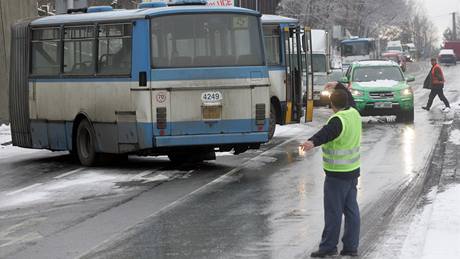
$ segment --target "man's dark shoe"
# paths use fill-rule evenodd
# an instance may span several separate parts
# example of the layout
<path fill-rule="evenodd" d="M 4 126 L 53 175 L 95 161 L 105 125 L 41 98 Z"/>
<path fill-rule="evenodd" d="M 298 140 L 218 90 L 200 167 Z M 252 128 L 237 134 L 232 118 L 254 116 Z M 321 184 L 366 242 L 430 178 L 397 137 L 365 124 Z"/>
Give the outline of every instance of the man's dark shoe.
<path fill-rule="evenodd" d="M 356 251 L 350 251 L 342 250 L 340 253 L 341 256 L 347 256 L 356 257 L 358 256 L 358 252 Z"/>
<path fill-rule="evenodd" d="M 310 256 L 313 258 L 322 258 L 332 256 L 336 256 L 338 254 L 337 251 L 338 250 L 327 251 L 323 251 L 317 250 L 319 251 L 312 252 Z"/>
<path fill-rule="evenodd" d="M 423 106 L 422 109 L 429 111 L 431 109 L 425 106 Z"/>

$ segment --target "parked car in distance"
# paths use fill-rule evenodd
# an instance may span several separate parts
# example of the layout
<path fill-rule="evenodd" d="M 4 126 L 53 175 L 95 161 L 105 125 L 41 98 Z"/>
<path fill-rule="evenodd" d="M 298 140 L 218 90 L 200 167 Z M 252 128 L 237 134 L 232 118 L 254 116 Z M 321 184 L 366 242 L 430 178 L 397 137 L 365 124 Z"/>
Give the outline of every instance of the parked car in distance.
<path fill-rule="evenodd" d="M 407 65 L 406 58 L 404 54 L 399 52 L 386 52 L 382 54 L 383 59 L 396 62 L 401 68 L 403 72 L 405 72 L 407 67 Z"/>
<path fill-rule="evenodd" d="M 414 119 L 414 103 L 413 90 L 407 83 L 416 80 L 411 76 L 405 76 L 400 67 L 395 62 L 378 60 L 371 61 L 362 61 L 353 63 L 349 68 L 341 81 L 349 84 L 349 88 L 356 103 L 357 109 L 362 116 L 377 116 L 396 115 L 398 121 L 413 123 Z"/>
<path fill-rule="evenodd" d="M 448 65 L 456 65 L 457 58 L 453 49 L 441 49 L 438 56 L 438 62 L 439 64 Z"/>

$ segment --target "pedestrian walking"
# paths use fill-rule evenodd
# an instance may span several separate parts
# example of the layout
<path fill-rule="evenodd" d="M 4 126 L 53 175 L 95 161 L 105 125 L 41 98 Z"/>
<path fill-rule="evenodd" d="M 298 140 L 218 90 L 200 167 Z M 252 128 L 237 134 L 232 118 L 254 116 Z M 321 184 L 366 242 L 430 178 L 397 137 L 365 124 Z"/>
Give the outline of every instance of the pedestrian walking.
<path fill-rule="evenodd" d="M 358 256 L 358 251 L 360 227 L 360 216 L 359 207 L 357 201 L 357 188 L 358 178 L 360 174 L 360 148 L 362 129 L 362 123 L 360 114 L 357 110 L 349 106 L 348 101 L 348 96 L 346 90 L 340 89 L 334 89 L 330 96 L 332 109 L 334 113 L 330 118 L 325 126 L 315 134 L 307 141 L 300 145 L 301 149 L 305 151 L 311 150 L 315 147 L 322 146 L 323 160 L 323 167 L 326 175 L 324 185 L 324 219 L 325 223 L 318 251 L 311 253 L 311 257 L 323 257 L 336 255 L 343 214 L 345 217 L 344 233 L 342 238 L 343 248 L 340 253 L 342 256 Z"/>
<path fill-rule="evenodd" d="M 439 96 L 440 100 L 444 102 L 445 106 L 442 110 L 446 112 L 450 111 L 450 104 L 445 96 L 443 91 L 445 80 L 442 69 L 437 62 L 437 58 L 432 58 L 431 61 L 432 67 L 429 74 L 425 80 L 424 88 L 430 88 L 431 90 L 427 104 L 421 108 L 429 111 L 435 97 Z M 431 83 L 431 85 L 427 84 Z"/>

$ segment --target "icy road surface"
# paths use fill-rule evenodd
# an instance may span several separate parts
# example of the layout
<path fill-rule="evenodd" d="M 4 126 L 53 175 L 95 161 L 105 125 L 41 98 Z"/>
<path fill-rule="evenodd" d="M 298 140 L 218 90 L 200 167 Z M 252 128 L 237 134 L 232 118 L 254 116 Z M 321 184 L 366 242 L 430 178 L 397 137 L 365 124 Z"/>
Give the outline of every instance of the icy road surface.
<path fill-rule="evenodd" d="M 317 248 L 323 225 L 322 190 L 324 175 L 322 169 L 320 148 L 308 153 L 299 153 L 298 145 L 320 128 L 332 113 L 328 108 L 315 109 L 314 123 L 278 127 L 275 138 L 259 150 L 235 156 L 230 153 L 220 154 L 216 161 L 195 165 L 174 165 L 165 157 L 154 158 L 130 157 L 128 161 L 95 168 L 81 167 L 65 153 L 22 149 L 10 146 L 3 133 L 6 126 L 1 126 L 0 135 L 7 145 L 0 145 L 0 258 L 11 258 L 173 258 L 302 258 Z M 365 257 L 376 255 L 376 242 L 388 227 L 389 219 L 411 209 L 413 201 L 423 194 L 431 157 L 439 141 L 441 128 L 452 120 L 454 111 L 442 114 L 440 101 L 436 100 L 431 112 L 427 112 L 419 108 L 426 103 L 429 92 L 420 87 L 429 68 L 427 64 L 410 64 L 410 70 L 417 79 L 412 85 L 415 90 L 415 125 L 396 123 L 393 117 L 368 117 L 363 119 L 362 172 L 359 183 L 359 202 L 362 214 L 361 254 Z M 460 68 L 450 67 L 444 70 L 447 77 L 446 97 L 453 102 L 457 100 L 460 83 Z M 453 142 L 458 138 L 453 134 Z"/>

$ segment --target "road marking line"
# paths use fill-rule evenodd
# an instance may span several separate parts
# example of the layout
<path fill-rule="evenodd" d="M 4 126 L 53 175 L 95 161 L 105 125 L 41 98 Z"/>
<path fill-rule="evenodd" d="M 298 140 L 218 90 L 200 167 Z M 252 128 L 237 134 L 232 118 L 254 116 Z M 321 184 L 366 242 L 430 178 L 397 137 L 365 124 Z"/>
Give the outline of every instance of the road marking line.
<path fill-rule="evenodd" d="M 64 173 L 60 175 L 54 177 L 54 179 L 59 179 L 67 176 L 81 171 L 85 169 L 86 168 L 80 168 L 73 170 L 66 173 Z"/>
<path fill-rule="evenodd" d="M 41 183 L 37 183 L 33 184 L 29 186 L 23 188 L 6 194 L 8 195 L 6 196 L 9 196 L 25 191 L 41 185 L 43 184 Z"/>

